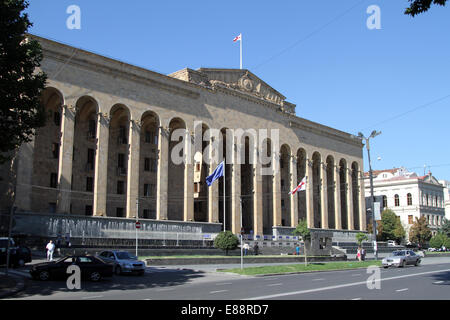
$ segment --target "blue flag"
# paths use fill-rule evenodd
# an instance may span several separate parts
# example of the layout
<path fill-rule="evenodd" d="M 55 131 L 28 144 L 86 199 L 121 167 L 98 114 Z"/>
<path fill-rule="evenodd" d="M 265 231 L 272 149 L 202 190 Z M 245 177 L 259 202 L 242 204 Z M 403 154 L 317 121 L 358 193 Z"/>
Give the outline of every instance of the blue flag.
<path fill-rule="evenodd" d="M 222 161 L 217 167 L 211 175 L 206 178 L 206 183 L 209 185 L 207 186 L 211 186 L 213 182 L 219 178 L 224 176 L 224 161 Z"/>

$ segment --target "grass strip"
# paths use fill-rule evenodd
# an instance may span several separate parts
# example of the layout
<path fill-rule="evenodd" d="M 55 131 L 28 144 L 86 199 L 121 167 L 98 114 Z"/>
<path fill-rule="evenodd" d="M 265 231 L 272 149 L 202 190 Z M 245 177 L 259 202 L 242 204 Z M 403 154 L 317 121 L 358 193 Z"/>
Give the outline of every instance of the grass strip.
<path fill-rule="evenodd" d="M 238 274 L 243 275 L 258 275 L 273 274 L 288 273 L 303 272 L 326 271 L 342 270 L 360 268 L 366 268 L 370 266 L 381 266 L 381 259 L 376 261 L 365 261 L 361 262 L 355 261 L 336 262 L 316 263 L 308 263 L 307 267 L 303 264 L 287 265 L 272 266 L 250 267 L 245 267 L 241 270 L 240 268 L 227 269 L 217 270 L 223 272 L 229 272 Z"/>

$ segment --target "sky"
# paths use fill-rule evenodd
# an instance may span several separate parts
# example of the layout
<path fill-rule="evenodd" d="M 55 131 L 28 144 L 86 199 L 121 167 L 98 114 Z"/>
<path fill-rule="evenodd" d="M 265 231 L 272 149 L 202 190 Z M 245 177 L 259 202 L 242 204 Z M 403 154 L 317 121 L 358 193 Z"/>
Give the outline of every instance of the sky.
<path fill-rule="evenodd" d="M 126 1 L 86 0 L 30 0 L 30 7 L 26 10 L 33 25 L 30 33 L 167 75 L 183 68 L 239 68 L 239 43 L 234 43 L 233 38 L 242 33 L 243 57 L 243 68 L 249 70 L 285 96 L 287 101 L 296 104 L 297 116 L 355 135 L 361 132 L 367 137 L 374 130 L 383 132 L 369 142 L 373 170 L 389 169 L 402 166 L 421 175 L 430 171 L 438 179 L 450 180 L 450 32 L 450 7 L 433 6 L 429 11 L 413 18 L 404 14 L 408 0 L 334 0 L 312 1 L 301 0 L 271 1 L 238 1 L 174 0 L 158 1 L 130 0 Z M 72 4 L 80 8 L 79 30 L 67 28 L 67 20 L 72 21 L 73 11 L 66 12 Z M 367 150 L 364 149 L 364 169 L 368 171 Z M 379 11 L 367 10 L 376 5 Z"/>

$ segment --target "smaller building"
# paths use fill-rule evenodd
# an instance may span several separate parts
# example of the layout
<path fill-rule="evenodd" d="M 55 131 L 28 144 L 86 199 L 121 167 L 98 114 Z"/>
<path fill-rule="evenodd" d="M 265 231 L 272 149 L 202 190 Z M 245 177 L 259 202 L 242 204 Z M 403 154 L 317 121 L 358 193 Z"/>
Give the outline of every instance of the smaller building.
<path fill-rule="evenodd" d="M 444 186 L 433 176 L 431 172 L 423 176 L 418 176 L 416 173 L 408 171 L 404 166 L 399 168 L 373 171 L 373 179 L 374 197 L 380 197 L 381 202 L 380 206 L 382 210 L 387 208 L 392 210 L 399 216 L 406 233 L 406 238 L 408 239 L 410 229 L 416 219 L 425 216 L 429 226 L 434 236 L 443 223 L 445 218 L 445 209 Z M 365 172 L 365 194 L 366 198 L 371 196 L 370 191 L 370 180 L 369 173 Z"/>
<path fill-rule="evenodd" d="M 446 180 L 439 180 L 439 181 L 444 187 L 444 198 L 445 214 L 445 218 L 448 220 L 450 220 L 450 181 Z"/>

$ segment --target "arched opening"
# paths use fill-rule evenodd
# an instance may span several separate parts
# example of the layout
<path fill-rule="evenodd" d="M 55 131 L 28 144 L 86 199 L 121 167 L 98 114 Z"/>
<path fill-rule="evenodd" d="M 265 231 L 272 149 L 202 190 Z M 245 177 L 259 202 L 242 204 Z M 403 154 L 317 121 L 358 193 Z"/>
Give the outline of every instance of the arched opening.
<path fill-rule="evenodd" d="M 170 133 L 169 140 L 169 151 L 168 180 L 168 220 L 184 221 L 184 187 L 185 164 L 183 160 L 184 159 L 186 132 L 186 124 L 181 118 L 175 118 L 170 121 L 169 126 Z"/>
<path fill-rule="evenodd" d="M 206 132 L 210 129 L 206 124 L 202 123 L 201 130 L 201 137 L 198 138 L 202 140 L 201 146 L 201 150 L 195 150 L 201 152 L 202 156 L 202 161 L 198 163 L 195 160 L 194 165 L 197 167 L 193 169 L 200 177 L 199 181 L 194 182 L 194 221 L 208 222 L 208 197 L 209 189 L 205 181 L 209 171 L 210 167 L 204 159 L 210 155 L 203 154 L 210 142 L 205 139 Z"/>
<path fill-rule="evenodd" d="M 291 214 L 290 216 L 291 206 L 290 199 L 291 195 L 289 195 L 291 178 L 290 171 L 290 147 L 285 144 L 280 147 L 280 172 L 281 194 L 281 202 L 282 226 L 291 226 Z"/>
<path fill-rule="evenodd" d="M 222 178 L 219 179 L 219 222 L 225 225 L 225 230 L 231 230 L 232 225 L 231 214 L 232 210 L 231 206 L 232 176 L 232 171 L 231 173 L 232 166 L 231 161 L 227 158 L 231 157 L 231 146 L 228 146 L 229 141 L 227 139 L 227 128 L 223 128 L 220 132 L 221 134 L 219 143 L 222 148 L 222 157 L 219 156 L 219 160 L 220 162 L 225 160 L 225 186 L 226 190 L 224 195 L 224 179 Z M 224 212 L 224 200 L 225 202 L 225 215 Z"/>
<path fill-rule="evenodd" d="M 334 167 L 334 159 L 332 156 L 328 156 L 326 160 L 326 165 L 327 185 L 327 189 L 326 187 L 327 192 L 328 214 L 328 226 L 331 230 L 336 228 L 335 213 L 335 201 L 334 192 L 335 194 L 334 176 L 335 172 Z"/>
<path fill-rule="evenodd" d="M 322 205 L 321 200 L 321 188 L 322 182 L 320 177 L 321 175 L 320 171 L 321 169 L 321 156 L 318 152 L 314 152 L 312 157 L 313 165 L 312 169 L 313 179 L 313 199 L 314 221 L 314 228 L 321 228 L 322 223 L 321 218 L 321 209 Z"/>
<path fill-rule="evenodd" d="M 305 177 L 306 173 L 306 152 L 304 149 L 300 148 L 297 152 L 297 185 Z M 307 192 L 303 191 L 302 192 L 298 192 L 296 193 L 298 198 L 298 212 L 299 220 L 304 220 L 307 218 L 306 199 L 306 193 Z"/>
<path fill-rule="evenodd" d="M 61 143 L 61 127 L 63 110 L 62 106 L 64 102 L 62 93 L 54 88 L 46 88 L 41 96 L 41 100 L 46 112 L 46 119 L 45 126 L 36 129 L 35 133 L 34 144 L 33 173 L 32 182 L 31 207 L 33 211 L 55 213 L 57 209 L 59 164 L 60 149 Z"/>
<path fill-rule="evenodd" d="M 93 216 L 93 204 L 95 172 L 95 162 L 97 143 L 98 103 L 91 97 L 85 96 L 78 99 L 76 106 L 76 111 L 74 131 L 73 154 L 72 171 L 78 173 L 73 175 L 72 182 L 72 190 L 74 191 L 71 204 L 73 213 L 80 215 Z"/>
<path fill-rule="evenodd" d="M 254 147 L 254 139 L 250 139 L 247 135 L 244 140 L 244 147 L 242 151 L 244 154 L 241 160 L 241 186 L 242 208 L 242 217 L 244 232 L 247 234 L 251 234 L 255 231 L 253 229 L 254 223 L 254 218 L 253 213 L 254 209 L 253 204 L 253 176 L 254 178 L 253 169 L 253 165 L 252 163 Z"/>
<path fill-rule="evenodd" d="M 260 153 L 267 159 L 271 159 L 261 164 L 262 170 L 262 179 L 263 201 L 263 233 L 266 235 L 272 235 L 273 231 L 273 218 L 274 220 L 273 211 L 273 174 L 269 174 L 272 172 L 273 173 L 271 169 L 272 165 L 272 144 L 271 139 L 267 138 L 262 141 Z"/>
<path fill-rule="evenodd" d="M 143 114 L 141 118 L 140 140 L 139 177 L 139 217 L 146 219 L 156 219 L 157 187 L 158 161 L 159 139 L 159 131 L 160 121 L 158 115 L 153 112 L 149 111 Z"/>
<path fill-rule="evenodd" d="M 342 229 L 344 230 L 348 229 L 347 205 L 347 190 L 348 186 L 347 181 L 347 165 L 345 160 L 341 159 L 339 163 L 339 178 L 340 188 L 341 196 L 340 194 L 341 201 L 340 206 L 341 204 L 341 217 Z"/>
<path fill-rule="evenodd" d="M 108 150 L 108 168 L 107 191 L 107 201 L 106 208 L 107 216 L 116 217 L 126 217 L 127 177 L 128 173 L 129 145 L 129 137 L 130 115 L 129 109 L 125 106 L 121 104 L 115 104 L 110 111 L 110 120 Z"/>

